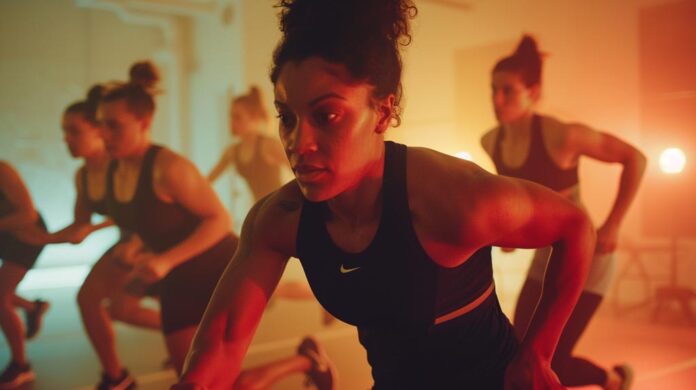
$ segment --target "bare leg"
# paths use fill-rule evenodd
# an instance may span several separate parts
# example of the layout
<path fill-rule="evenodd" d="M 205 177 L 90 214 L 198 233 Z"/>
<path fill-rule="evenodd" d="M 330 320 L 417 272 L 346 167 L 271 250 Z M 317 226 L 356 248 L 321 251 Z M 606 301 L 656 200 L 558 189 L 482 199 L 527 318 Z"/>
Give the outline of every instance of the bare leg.
<path fill-rule="evenodd" d="M 112 319 L 132 325 L 145 328 L 158 330 L 161 329 L 161 323 L 159 310 L 147 308 L 142 305 L 143 298 L 119 291 L 111 295 L 110 302 L 108 306 L 108 311 Z"/>
<path fill-rule="evenodd" d="M 77 298 L 84 326 L 91 343 L 97 354 L 104 371 L 110 378 L 116 378 L 120 376 L 123 369 L 115 347 L 115 338 L 110 316 L 102 303 L 116 291 L 121 289 L 127 279 L 128 271 L 116 264 L 108 251 L 96 262 L 79 291 Z"/>
<path fill-rule="evenodd" d="M 294 355 L 294 356 L 244 371 L 235 384 L 234 390 L 261 390 L 269 388 L 273 384 L 283 378 L 294 373 L 304 373 L 308 371 L 312 368 L 312 363 L 309 358 L 302 355 Z"/>
<path fill-rule="evenodd" d="M 28 300 L 16 294 L 14 294 L 13 299 L 13 305 L 26 311 L 30 311 L 34 309 L 35 307 L 35 302 L 31 301 Z"/>
<path fill-rule="evenodd" d="M 25 351 L 23 324 L 15 311 L 14 303 L 15 291 L 16 287 L 26 274 L 27 269 L 8 261 L 4 261 L 0 269 L 0 325 L 11 350 L 12 360 L 24 366 L 27 362 Z"/>
<path fill-rule="evenodd" d="M 185 359 L 198 326 L 193 326 L 191 327 L 176 331 L 165 335 L 165 339 L 168 351 L 178 375 L 180 375 L 182 371 Z"/>

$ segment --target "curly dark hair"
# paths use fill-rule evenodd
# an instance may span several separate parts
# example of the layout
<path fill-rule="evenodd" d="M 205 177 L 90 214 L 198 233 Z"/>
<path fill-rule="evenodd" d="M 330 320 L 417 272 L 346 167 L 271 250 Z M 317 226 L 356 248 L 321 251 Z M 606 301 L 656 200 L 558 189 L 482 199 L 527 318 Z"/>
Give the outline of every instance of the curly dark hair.
<path fill-rule="evenodd" d="M 503 71 L 519 73 L 524 83 L 527 87 L 531 87 L 535 85 L 541 85 L 542 77 L 542 60 L 543 54 L 539 52 L 537 43 L 533 37 L 529 35 L 524 35 L 521 40 L 516 50 L 513 54 L 498 61 L 493 69 L 493 73 Z"/>
<path fill-rule="evenodd" d="M 289 61 L 297 62 L 316 56 L 330 62 L 344 65 L 353 78 L 365 81 L 374 86 L 373 98 L 382 99 L 393 93 L 395 97 L 394 118 L 397 126 L 400 121 L 402 90 L 401 80 L 402 68 L 400 46 L 406 46 L 411 42 L 410 21 L 418 12 L 412 0 L 280 0 L 276 7 L 282 8 L 279 16 L 280 28 L 283 36 L 274 52 L 272 69 L 270 74 L 271 80 L 275 85 L 283 65 Z"/>

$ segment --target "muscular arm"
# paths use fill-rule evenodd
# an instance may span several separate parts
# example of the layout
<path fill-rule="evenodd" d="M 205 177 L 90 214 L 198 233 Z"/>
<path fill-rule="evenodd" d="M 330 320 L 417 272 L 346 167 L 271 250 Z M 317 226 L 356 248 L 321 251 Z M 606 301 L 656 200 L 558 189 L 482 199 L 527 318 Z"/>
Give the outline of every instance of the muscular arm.
<path fill-rule="evenodd" d="M 219 160 L 213 168 L 209 173 L 207 177 L 208 181 L 212 183 L 216 181 L 219 177 L 229 166 L 234 164 L 234 147 L 230 146 L 222 155 Z"/>
<path fill-rule="evenodd" d="M 585 126 L 576 124 L 568 126 L 568 134 L 567 147 L 576 150 L 578 154 L 587 156 L 608 163 L 618 163 L 622 165 L 622 171 L 617 195 L 612 208 L 606 220 L 599 229 L 597 251 L 601 253 L 611 252 L 615 249 L 618 235 L 618 230 L 629 208 L 635 197 L 645 170 L 647 159 L 637 148 L 609 134 L 593 130 Z"/>
<path fill-rule="evenodd" d="M 543 294 L 517 358 L 522 367 L 537 364 L 535 370 L 542 366 L 541 375 L 547 377 L 550 372 L 550 362 L 562 330 L 578 298 L 587 275 L 594 247 L 594 232 L 588 217 L 572 203 L 549 189 L 527 181 L 489 174 L 473 164 L 446 156 L 428 156 L 419 152 L 414 154 L 411 172 L 429 172 L 409 176 L 409 182 L 420 183 L 409 187 L 409 192 L 420 191 L 412 205 L 417 223 L 416 229 L 431 257 L 443 266 L 454 267 L 465 261 L 479 248 L 490 245 L 505 247 L 534 248 L 553 245 L 554 250 L 545 276 Z"/>
<path fill-rule="evenodd" d="M 14 210 L 10 213 L 0 218 L 0 231 L 12 231 L 24 228 L 35 223 L 38 217 L 28 190 L 19 174 L 10 164 L 0 161 L 0 188 L 8 203 L 14 206 Z"/>
<path fill-rule="evenodd" d="M 154 185 L 157 195 L 165 201 L 176 203 L 196 216 L 200 218 L 200 222 L 189 236 L 174 246 L 164 252 L 157 254 L 171 268 L 201 253 L 214 245 L 227 234 L 231 233 L 231 222 L 226 210 L 218 198 L 209 182 L 202 176 L 191 162 L 166 149 L 157 158 L 154 173 Z"/>
<path fill-rule="evenodd" d="M 268 198 L 264 198 L 250 211 L 243 225 L 239 246 L 232 260 L 220 280 L 206 311 L 190 349 L 180 382 L 174 389 L 203 388 L 211 389 L 224 388 L 231 388 L 239 375 L 242 361 L 258 325 L 268 300 L 279 281 L 289 256 L 272 243 L 273 238 L 288 231 L 283 223 L 278 227 L 278 219 L 268 216 L 269 209 L 275 207 Z"/>

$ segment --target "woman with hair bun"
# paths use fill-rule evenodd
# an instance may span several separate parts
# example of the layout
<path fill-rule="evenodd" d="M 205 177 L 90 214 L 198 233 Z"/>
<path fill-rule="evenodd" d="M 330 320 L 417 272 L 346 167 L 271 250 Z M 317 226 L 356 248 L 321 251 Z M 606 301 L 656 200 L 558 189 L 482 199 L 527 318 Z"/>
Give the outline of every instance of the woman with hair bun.
<path fill-rule="evenodd" d="M 588 277 L 576 306 L 561 336 L 551 366 L 565 386 L 599 385 L 607 389 L 629 389 L 632 378 L 630 366 L 621 365 L 607 371 L 591 361 L 572 355 L 575 345 L 607 292 L 615 266 L 614 250 L 617 244 L 619 227 L 638 189 L 646 164 L 644 155 L 633 146 L 611 135 L 578 123 L 566 123 L 552 117 L 536 113 L 535 108 L 540 96 L 542 73 L 542 55 L 538 50 L 536 41 L 526 34 L 520 42 L 515 53 L 498 61 L 492 72 L 492 100 L 499 126 L 487 132 L 481 139 L 482 146 L 491 157 L 499 174 L 530 180 L 552 189 L 578 206 L 582 208 L 578 175 L 578 163 L 581 155 L 604 162 L 621 164 L 623 168 L 617 197 L 607 219 L 597 230 L 597 242 Z M 543 282 L 551 248 L 547 247 L 536 251 L 528 274 L 517 302 L 514 321 L 515 330 L 520 338 L 524 337 L 542 291 Z"/>
<path fill-rule="evenodd" d="M 134 388 L 134 379 L 122 365 L 116 349 L 112 319 L 137 326 L 160 330 L 159 311 L 141 306 L 141 298 L 125 293 L 123 289 L 133 267 L 129 259 L 142 245 L 137 238 L 121 229 L 119 241 L 103 254 L 93 266 L 78 293 L 77 298 L 84 327 L 103 369 L 102 378 L 96 389 Z M 77 195 L 74 208 L 74 221 L 68 226 L 46 237 L 46 243 L 68 242 L 78 244 L 94 231 L 113 225 L 113 221 L 108 218 L 106 200 L 107 184 L 107 170 L 111 160 L 105 147 L 100 124 L 97 118 L 97 109 L 106 86 L 96 85 L 90 89 L 85 100 L 76 102 L 66 108 L 62 120 L 64 139 L 72 156 L 84 159 L 84 165 L 76 171 L 75 182 Z M 102 223 L 92 224 L 91 218 L 94 213 L 107 217 Z"/>
<path fill-rule="evenodd" d="M 357 327 L 360 342 L 366 349 L 375 389 L 553 389 L 562 388 L 549 366 L 555 345 L 583 285 L 595 236 L 587 215 L 569 201 L 540 185 L 489 174 L 474 164 L 431 150 L 385 141 L 385 131 L 400 120 L 401 68 L 400 46 L 410 43 L 409 21 L 417 11 L 411 0 L 284 0 L 280 1 L 282 38 L 274 54 L 272 72 L 280 137 L 296 178 L 256 204 L 245 219 L 238 251 L 222 278 L 196 335 L 177 389 L 216 389 L 233 387 L 264 308 L 291 256 L 299 259 L 316 298 L 334 316 Z M 555 246 L 556 250 L 550 262 L 543 297 L 526 336 L 519 344 L 494 292 L 490 245 L 521 247 Z"/>
<path fill-rule="evenodd" d="M 282 147 L 278 141 L 263 134 L 269 124 L 269 117 L 262 100 L 260 89 L 256 86 L 252 86 L 247 93 L 233 99 L 230 110 L 230 130 L 233 136 L 238 137 L 240 141 L 229 147 L 223 154 L 218 162 L 208 175 L 209 181 L 214 182 L 229 166 L 235 166 L 237 171 L 246 181 L 253 195 L 255 202 L 278 188 L 282 185 L 281 168 L 286 167 L 287 163 Z"/>
<path fill-rule="evenodd" d="M 103 135 L 106 148 L 112 159 L 107 171 L 106 208 L 108 214 L 119 228 L 135 233 L 142 242 L 142 248 L 131 257 L 135 268 L 125 289 L 135 294 L 156 290 L 159 294 L 161 310 L 161 324 L 169 354 L 177 371 L 181 370 L 188 347 L 217 281 L 236 249 L 237 239 L 231 232 L 230 218 L 208 182 L 190 161 L 166 148 L 152 143 L 150 139 L 150 127 L 155 110 L 154 96 L 158 79 L 157 69 L 149 62 L 138 62 L 131 67 L 129 82 L 115 85 L 103 95 L 98 108 L 98 118 L 103 127 Z"/>

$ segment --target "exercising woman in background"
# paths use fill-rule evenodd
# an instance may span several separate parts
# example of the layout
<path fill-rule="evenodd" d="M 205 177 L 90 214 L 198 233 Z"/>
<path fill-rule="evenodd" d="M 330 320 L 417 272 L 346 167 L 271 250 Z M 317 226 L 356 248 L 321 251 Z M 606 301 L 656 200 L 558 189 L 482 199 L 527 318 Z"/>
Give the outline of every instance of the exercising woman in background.
<path fill-rule="evenodd" d="M 150 139 L 150 127 L 155 110 L 154 95 L 158 78 L 157 71 L 149 61 L 133 64 L 130 70 L 130 82 L 114 85 L 106 91 L 99 103 L 98 118 L 103 127 L 105 146 L 112 160 L 108 168 L 106 197 L 107 213 L 120 228 L 136 234 L 145 247 L 132 258 L 135 265 L 132 278 L 127 287 L 130 292 L 143 292 L 154 289 L 158 290 L 161 309 L 161 323 L 168 351 L 176 370 L 180 371 L 192 338 L 217 281 L 236 249 L 237 239 L 231 233 L 230 218 L 208 182 L 190 161 L 166 148 L 152 143 Z"/>
<path fill-rule="evenodd" d="M 646 159 L 635 147 L 609 134 L 597 131 L 581 124 L 562 122 L 552 117 L 536 113 L 535 108 L 540 96 L 541 85 L 542 57 L 533 38 L 525 35 L 514 54 L 499 60 L 492 72 L 492 99 L 499 126 L 487 132 L 481 139 L 482 146 L 491 157 L 499 174 L 530 180 L 550 188 L 581 207 L 578 167 L 579 157 L 584 156 L 605 162 L 621 164 L 623 168 L 617 197 L 607 219 L 597 230 L 597 244 L 589 275 L 579 300 L 561 336 L 552 364 L 562 383 L 567 386 L 599 385 L 607 389 L 628 389 L 632 379 L 631 367 L 623 364 L 607 371 L 591 361 L 572 355 L 573 349 L 605 295 L 615 268 L 614 250 L 617 244 L 619 227 L 636 193 L 644 171 Z M 532 264 L 518 300 L 514 321 L 515 330 L 520 338 L 524 337 L 542 291 L 542 286 L 551 248 L 536 250 Z"/>
<path fill-rule="evenodd" d="M 38 300 L 31 302 L 16 294 L 16 288 L 26 274 L 34 265 L 44 246 L 36 241 L 36 237 L 45 235 L 45 225 L 41 217 L 34 207 L 29 191 L 15 168 L 7 162 L 0 160 L 0 258 L 2 262 L 0 269 L 0 326 L 10 348 L 11 360 L 0 376 L 0 389 L 11 389 L 33 380 L 35 376 L 26 355 L 24 338 L 31 338 L 38 332 L 43 314 L 49 308 L 48 303 Z M 27 317 L 26 332 L 15 310 L 16 306 L 23 309 Z"/>
<path fill-rule="evenodd" d="M 93 266 L 80 289 L 77 297 L 83 324 L 92 345 L 97 354 L 103 370 L 101 380 L 96 388 L 101 390 L 116 389 L 129 389 L 134 387 L 134 379 L 122 365 L 117 352 L 112 319 L 133 325 L 153 329 L 160 329 L 159 311 L 141 306 L 142 298 L 124 292 L 124 287 L 133 269 L 132 259 L 142 246 L 140 240 L 121 229 L 119 241 L 103 254 Z M 85 100 L 73 103 L 65 109 L 62 120 L 64 138 L 70 153 L 73 157 L 83 159 L 84 163 L 76 172 L 75 181 L 77 195 L 74 210 L 74 220 L 70 225 L 48 237 L 48 242 L 70 242 L 76 244 L 96 230 L 113 225 L 113 221 L 107 217 L 104 221 L 95 225 L 91 221 L 93 213 L 106 216 L 107 169 L 111 160 L 105 148 L 100 125 L 96 118 L 97 108 L 105 87 L 97 85 L 90 89 Z"/>

